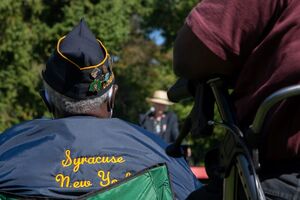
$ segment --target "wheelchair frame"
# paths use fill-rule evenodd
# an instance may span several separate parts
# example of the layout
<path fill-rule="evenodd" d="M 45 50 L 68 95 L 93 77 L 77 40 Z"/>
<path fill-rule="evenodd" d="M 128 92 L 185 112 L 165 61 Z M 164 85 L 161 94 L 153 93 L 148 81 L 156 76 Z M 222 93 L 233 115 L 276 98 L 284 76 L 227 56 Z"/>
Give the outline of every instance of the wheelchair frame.
<path fill-rule="evenodd" d="M 285 99 L 293 96 L 300 95 L 300 85 L 289 86 L 279 90 L 267 97 L 259 107 L 253 122 L 250 126 L 246 136 L 238 127 L 230 105 L 228 90 L 224 86 L 222 79 L 216 78 L 208 81 L 207 83 L 212 89 L 216 102 L 222 121 L 220 124 L 213 121 L 208 122 L 212 125 L 221 125 L 227 130 L 225 137 L 221 144 L 220 155 L 220 160 L 222 171 L 221 173 L 224 179 L 223 184 L 223 200 L 235 200 L 239 199 L 239 189 L 241 185 L 238 183 L 241 183 L 246 199 L 251 200 L 266 200 L 258 177 L 256 171 L 260 166 L 258 157 L 259 155 L 257 147 L 255 143 L 255 139 L 260 137 L 264 122 L 269 110 L 277 103 Z M 251 152 L 245 142 L 250 135 L 253 139 L 254 144 L 249 144 L 253 147 Z"/>

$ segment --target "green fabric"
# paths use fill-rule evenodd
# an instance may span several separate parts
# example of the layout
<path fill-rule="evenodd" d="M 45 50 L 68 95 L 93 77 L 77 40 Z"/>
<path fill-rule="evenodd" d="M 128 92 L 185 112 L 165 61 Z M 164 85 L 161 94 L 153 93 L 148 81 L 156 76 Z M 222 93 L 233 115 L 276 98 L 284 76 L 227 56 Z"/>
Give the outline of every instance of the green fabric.
<path fill-rule="evenodd" d="M 173 199 L 173 195 L 171 190 L 167 167 L 164 165 L 150 169 L 146 171 L 140 175 L 133 178 L 121 184 L 111 188 L 102 192 L 97 193 L 92 196 L 88 197 L 87 200 L 113 200 L 117 199 L 128 200 L 169 200 Z"/>
<path fill-rule="evenodd" d="M 17 199 L 5 196 L 5 195 L 0 194 L 0 200 L 17 200 Z"/>

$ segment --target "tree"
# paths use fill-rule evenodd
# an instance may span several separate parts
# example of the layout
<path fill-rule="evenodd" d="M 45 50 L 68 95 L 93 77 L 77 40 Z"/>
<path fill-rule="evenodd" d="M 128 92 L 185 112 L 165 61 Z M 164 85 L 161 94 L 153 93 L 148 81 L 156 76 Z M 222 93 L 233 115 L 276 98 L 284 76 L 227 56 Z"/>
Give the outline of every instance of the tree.
<path fill-rule="evenodd" d="M 158 0 L 153 1 L 153 9 L 151 15 L 146 15 L 144 22 L 144 28 L 149 32 L 153 31 L 153 29 L 157 29 L 162 31 L 162 35 L 164 36 L 166 40 L 163 46 L 168 49 L 172 47 L 176 37 L 177 32 L 184 23 L 186 17 L 194 6 L 200 1 L 198 0 L 187 0 L 183 1 L 177 0 L 163 0 L 165 1 Z"/>
<path fill-rule="evenodd" d="M 14 124 L 37 117 L 47 115 L 46 109 L 38 95 L 38 91 L 41 86 L 39 75 L 43 67 L 45 62 L 50 55 L 56 44 L 58 38 L 70 31 L 77 22 L 84 17 L 88 24 L 97 37 L 104 41 L 111 54 L 118 56 L 123 46 L 129 41 L 132 28 L 132 17 L 136 15 L 146 15 L 149 11 L 149 5 L 152 1 L 126 0 L 128 1 L 116 0 L 104 0 L 100 1 L 94 0 L 86 1 L 72 0 L 47 0 L 43 1 L 33 0 L 21 1 L 8 0 L 0 2 L 0 16 L 1 22 L 0 27 L 2 31 L 0 34 L 1 41 L 0 48 L 0 58 L 1 62 L 0 75 L 1 80 L 0 89 L 0 131 Z"/>

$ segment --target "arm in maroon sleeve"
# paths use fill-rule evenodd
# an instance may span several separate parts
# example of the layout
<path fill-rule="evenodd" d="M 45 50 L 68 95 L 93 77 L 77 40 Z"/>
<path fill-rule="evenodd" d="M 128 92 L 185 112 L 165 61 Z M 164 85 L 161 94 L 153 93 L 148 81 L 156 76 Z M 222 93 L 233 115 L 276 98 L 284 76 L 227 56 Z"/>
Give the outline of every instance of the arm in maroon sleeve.
<path fill-rule="evenodd" d="M 233 65 L 228 61 L 223 60 L 216 55 L 210 50 L 201 42 L 187 25 L 184 25 L 178 33 L 175 43 L 173 53 L 173 68 L 176 75 L 187 78 L 192 79 L 199 79 L 204 80 L 215 74 L 230 75 L 233 70 Z"/>
<path fill-rule="evenodd" d="M 187 18 L 186 23 L 178 33 L 174 48 L 174 71 L 177 75 L 189 78 L 197 78 L 204 79 L 209 77 L 214 74 L 230 75 L 234 72 L 238 72 L 246 60 L 253 50 L 261 41 L 265 36 L 264 34 L 271 25 L 277 10 L 283 8 L 283 0 L 228 0 L 202 0 L 191 12 Z"/>

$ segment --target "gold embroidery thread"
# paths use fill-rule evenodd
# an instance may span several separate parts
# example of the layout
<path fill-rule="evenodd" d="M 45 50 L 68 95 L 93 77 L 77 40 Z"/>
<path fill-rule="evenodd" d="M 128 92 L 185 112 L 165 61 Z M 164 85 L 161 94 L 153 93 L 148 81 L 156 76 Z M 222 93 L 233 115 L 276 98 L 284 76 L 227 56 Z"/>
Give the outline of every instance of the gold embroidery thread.
<path fill-rule="evenodd" d="M 121 156 L 118 157 L 114 156 L 98 156 L 80 157 L 72 158 L 71 156 L 71 152 L 70 150 L 66 150 L 65 153 L 65 159 L 61 161 L 62 166 L 64 167 L 68 167 L 73 165 L 73 172 L 77 172 L 80 168 L 81 165 L 86 164 L 92 165 L 97 164 L 114 163 L 112 164 L 124 163 L 126 160 Z"/>

